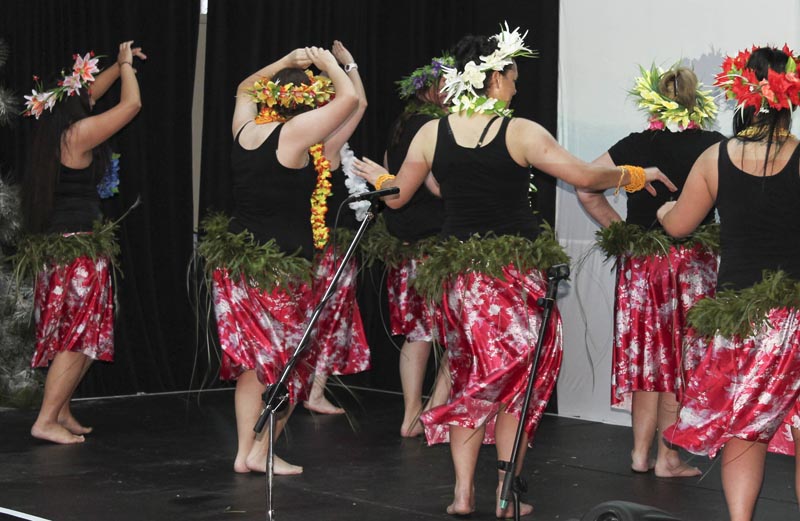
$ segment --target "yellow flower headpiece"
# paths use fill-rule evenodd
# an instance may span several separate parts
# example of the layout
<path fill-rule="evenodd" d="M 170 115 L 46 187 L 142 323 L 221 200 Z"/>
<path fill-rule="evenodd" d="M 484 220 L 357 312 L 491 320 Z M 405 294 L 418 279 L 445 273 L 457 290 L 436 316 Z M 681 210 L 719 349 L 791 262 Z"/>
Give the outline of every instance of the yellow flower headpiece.
<path fill-rule="evenodd" d="M 652 64 L 649 70 L 640 66 L 641 76 L 635 80 L 635 84 L 629 94 L 637 98 L 637 106 L 650 114 L 650 130 L 659 130 L 665 128 L 667 124 L 675 124 L 684 129 L 691 128 L 706 128 L 716 117 L 718 110 L 710 91 L 702 90 L 703 85 L 698 83 L 695 106 L 690 109 L 663 95 L 659 91 L 659 80 L 665 71 Z"/>
<path fill-rule="evenodd" d="M 320 107 L 330 102 L 335 96 L 335 89 L 330 79 L 324 76 L 314 76 L 310 70 L 305 71 L 311 81 L 309 85 L 301 84 L 296 86 L 292 83 L 280 84 L 267 78 L 263 78 L 255 82 L 249 92 L 253 102 L 271 110 L 275 105 L 291 109 L 303 105 L 310 106 L 315 108 Z"/>

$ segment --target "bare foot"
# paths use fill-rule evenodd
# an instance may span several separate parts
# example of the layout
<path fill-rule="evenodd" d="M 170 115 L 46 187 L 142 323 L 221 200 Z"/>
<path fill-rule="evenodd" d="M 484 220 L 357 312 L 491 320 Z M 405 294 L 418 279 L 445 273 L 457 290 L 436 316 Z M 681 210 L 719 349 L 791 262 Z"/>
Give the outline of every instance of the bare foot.
<path fill-rule="evenodd" d="M 400 433 L 401 437 L 406 437 L 410 438 L 420 436 L 424 431 L 424 427 L 417 416 L 409 421 L 404 420 L 403 424 L 401 426 Z"/>
<path fill-rule="evenodd" d="M 59 415 L 58 423 L 69 431 L 73 434 L 77 435 L 88 434 L 92 432 L 92 427 L 86 427 L 80 424 L 75 417 L 70 414 L 68 415 Z"/>
<path fill-rule="evenodd" d="M 515 517 L 514 512 L 514 506 L 513 501 L 510 501 L 506 509 L 501 509 L 498 504 L 496 511 L 496 517 L 499 519 L 509 519 Z M 533 511 L 533 506 L 526 503 L 520 502 L 520 517 L 530 515 Z"/>
<path fill-rule="evenodd" d="M 454 501 L 452 504 L 448 505 L 446 509 L 446 513 L 450 515 L 463 516 L 467 516 L 475 511 L 474 505 L 468 504 L 465 506 Z"/>
<path fill-rule="evenodd" d="M 665 478 L 686 477 L 693 477 L 701 475 L 702 471 L 698 468 L 681 461 L 678 461 L 678 465 L 671 465 L 668 463 L 656 463 L 655 468 L 655 476 Z"/>
<path fill-rule="evenodd" d="M 246 455 L 242 456 L 237 454 L 236 458 L 234 462 L 233 468 L 236 473 L 248 473 L 252 470 L 247 466 L 246 459 Z"/>
<path fill-rule="evenodd" d="M 31 435 L 36 438 L 60 444 L 72 444 L 83 443 L 85 440 L 84 436 L 74 434 L 58 423 L 46 423 L 37 421 L 31 429 Z"/>
<path fill-rule="evenodd" d="M 291 464 L 287 462 L 278 456 L 274 456 L 273 465 L 273 471 L 274 475 L 297 475 L 303 473 L 303 467 Z M 266 473 L 266 458 L 252 458 L 248 457 L 247 462 L 247 468 L 251 471 L 255 472 Z"/>
<path fill-rule="evenodd" d="M 332 404 L 324 396 L 317 398 L 309 398 L 309 400 L 303 402 L 304 407 L 307 409 L 320 414 L 337 415 L 344 414 L 345 410 Z"/>
<path fill-rule="evenodd" d="M 646 456 L 644 457 L 637 456 L 632 450 L 631 452 L 631 460 L 632 458 L 631 469 L 632 471 L 642 473 L 646 473 L 655 468 L 656 462 L 655 460 Z"/>
<path fill-rule="evenodd" d="M 457 516 L 467 516 L 475 511 L 474 487 L 465 488 L 465 491 L 459 491 L 457 486 L 454 492 L 454 500 L 446 509 L 446 514 Z M 467 494 L 466 490 L 470 490 Z"/>

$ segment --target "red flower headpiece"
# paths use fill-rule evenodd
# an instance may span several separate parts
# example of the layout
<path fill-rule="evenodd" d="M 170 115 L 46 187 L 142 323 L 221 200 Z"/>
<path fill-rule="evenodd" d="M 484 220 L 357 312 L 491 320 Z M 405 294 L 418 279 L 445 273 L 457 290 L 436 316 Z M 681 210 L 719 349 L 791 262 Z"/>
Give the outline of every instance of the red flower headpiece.
<path fill-rule="evenodd" d="M 753 51 L 759 48 L 754 46 L 749 50 L 740 51 L 736 57 L 727 57 L 722 64 L 723 71 L 716 76 L 715 86 L 722 88 L 726 93 L 727 99 L 737 99 L 739 107 L 751 106 L 761 112 L 766 112 L 771 108 L 778 110 L 785 109 L 791 109 L 795 106 L 800 105 L 800 77 L 797 72 L 800 65 L 800 60 L 789 48 L 787 44 L 781 50 L 788 56 L 785 71 L 780 73 L 770 69 L 767 78 L 759 81 L 752 69 L 745 67 Z"/>

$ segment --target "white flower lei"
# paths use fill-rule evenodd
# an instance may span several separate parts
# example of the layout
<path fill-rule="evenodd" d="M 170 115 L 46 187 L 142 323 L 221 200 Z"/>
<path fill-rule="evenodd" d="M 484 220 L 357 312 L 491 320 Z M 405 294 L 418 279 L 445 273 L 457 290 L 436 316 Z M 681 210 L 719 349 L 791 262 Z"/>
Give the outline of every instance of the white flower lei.
<path fill-rule="evenodd" d="M 526 48 L 524 40 L 528 33 L 520 34 L 518 27 L 510 32 L 507 21 L 503 23 L 500 33 L 489 38 L 497 41 L 497 47 L 489 56 L 480 56 L 480 64 L 472 61 L 465 64 L 463 73 L 452 67 L 443 67 L 445 82 L 441 92 L 446 93 L 445 103 L 451 103 L 451 111 L 456 113 L 466 111 L 468 115 L 475 113 L 491 112 L 505 117 L 512 115 L 512 110 L 506 107 L 507 102 L 477 94 L 476 90 L 484 87 L 487 72 L 494 71 L 500 71 L 513 62 L 513 58 L 520 57 L 537 57 L 536 51 Z"/>
<path fill-rule="evenodd" d="M 346 141 L 340 151 L 340 156 L 342 167 L 346 177 L 345 184 L 350 195 L 357 195 L 369 191 L 366 181 L 354 173 L 353 166 L 355 155 Z M 357 221 L 363 221 L 371 204 L 368 200 L 350 202 L 348 206 L 355 212 Z"/>

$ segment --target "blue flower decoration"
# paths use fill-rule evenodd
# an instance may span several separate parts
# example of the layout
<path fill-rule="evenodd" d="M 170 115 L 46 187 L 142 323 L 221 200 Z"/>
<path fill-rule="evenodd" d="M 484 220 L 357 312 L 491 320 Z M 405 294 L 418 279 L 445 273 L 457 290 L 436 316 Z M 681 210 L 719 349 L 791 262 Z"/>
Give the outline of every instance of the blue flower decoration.
<path fill-rule="evenodd" d="M 97 186 L 98 193 L 101 199 L 108 199 L 119 193 L 119 162 L 120 154 L 116 153 L 112 153 L 110 162 L 100 182 Z"/>

